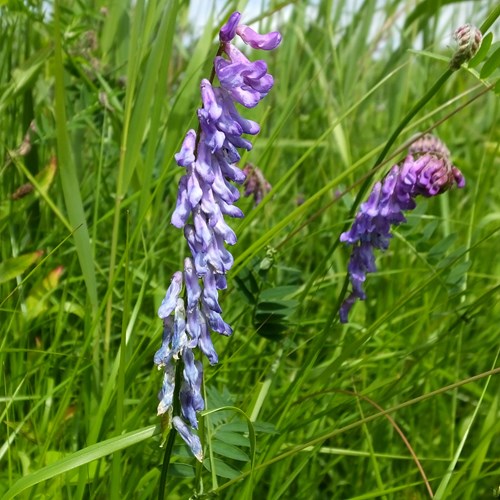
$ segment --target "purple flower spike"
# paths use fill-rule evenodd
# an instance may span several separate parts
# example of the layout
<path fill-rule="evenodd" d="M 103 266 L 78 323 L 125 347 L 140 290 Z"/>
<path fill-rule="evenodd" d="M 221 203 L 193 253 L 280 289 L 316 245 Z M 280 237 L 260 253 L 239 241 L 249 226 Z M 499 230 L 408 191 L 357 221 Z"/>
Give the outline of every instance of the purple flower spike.
<path fill-rule="evenodd" d="M 219 361 L 210 334 L 215 332 L 226 336 L 232 334 L 232 327 L 223 320 L 219 299 L 219 291 L 227 288 L 226 273 L 232 268 L 234 258 L 224 244 L 234 245 L 237 241 L 236 234 L 227 222 L 227 217 L 242 218 L 244 213 L 234 205 L 241 195 L 233 183 L 242 184 L 247 176 L 236 164 L 241 158 L 238 148 L 252 150 L 252 144 L 244 135 L 256 135 L 260 130 L 259 124 L 240 115 L 235 103 L 242 104 L 246 107 L 254 107 L 266 96 L 274 83 L 264 61 L 251 61 L 231 43 L 237 33 L 250 47 L 270 50 L 279 44 L 282 36 L 277 32 L 261 35 L 244 25 L 238 28 L 241 15 L 235 11 L 220 31 L 220 48 L 214 62 L 214 73 L 218 76 L 219 86 L 204 78 L 200 85 L 202 107 L 196 111 L 199 123 L 197 134 L 193 129 L 187 132 L 180 150 L 175 156 L 177 164 L 186 170 L 179 183 L 176 205 L 171 218 L 172 225 L 183 230 L 191 255 L 184 260 L 184 271 L 175 273 L 158 313 L 163 320 L 164 328 L 161 347 L 154 356 L 154 363 L 164 371 L 164 380 L 159 396 L 158 415 L 166 413 L 172 416 L 174 405 L 176 362 L 182 363 L 182 381 L 178 393 L 182 417 L 175 415 L 172 420 L 174 426 L 199 460 L 203 458 L 200 440 L 192 430 L 198 428 L 197 413 L 205 407 L 201 393 L 202 364 L 195 359 L 195 348 L 199 349 L 212 365 Z M 185 295 L 180 295 L 185 283 Z"/>
<path fill-rule="evenodd" d="M 342 323 L 347 323 L 349 311 L 357 300 L 365 300 L 366 296 L 363 287 L 367 273 L 376 272 L 374 249 L 387 250 L 391 237 L 391 228 L 407 221 L 402 211 L 412 210 L 416 205 L 415 198 L 419 196 L 432 197 L 442 193 L 455 184 L 461 188 L 466 184 L 461 172 L 451 164 L 448 149 L 440 140 L 428 134 L 410 145 L 410 153 L 401 166 L 395 165 L 383 181 L 375 184 L 366 202 L 362 204 L 350 230 L 341 234 L 339 240 L 353 246 L 348 268 L 352 291 L 340 307 L 339 315 Z"/>
<path fill-rule="evenodd" d="M 239 25 L 236 30 L 236 32 L 246 44 L 250 45 L 253 49 L 270 50 L 275 49 L 280 43 L 282 38 L 280 32 L 272 32 L 265 34 L 259 34 L 252 29 L 247 26 L 243 25 Z"/>

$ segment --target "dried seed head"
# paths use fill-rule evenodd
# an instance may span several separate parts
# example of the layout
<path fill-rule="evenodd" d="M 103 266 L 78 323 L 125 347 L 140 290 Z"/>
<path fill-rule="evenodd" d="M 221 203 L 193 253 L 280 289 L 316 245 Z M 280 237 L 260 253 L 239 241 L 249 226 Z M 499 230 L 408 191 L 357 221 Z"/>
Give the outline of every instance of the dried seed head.
<path fill-rule="evenodd" d="M 34 188 L 32 184 L 31 183 L 27 183 L 22 185 L 11 195 L 11 199 L 15 201 L 25 197 L 26 196 L 32 192 L 33 192 Z"/>

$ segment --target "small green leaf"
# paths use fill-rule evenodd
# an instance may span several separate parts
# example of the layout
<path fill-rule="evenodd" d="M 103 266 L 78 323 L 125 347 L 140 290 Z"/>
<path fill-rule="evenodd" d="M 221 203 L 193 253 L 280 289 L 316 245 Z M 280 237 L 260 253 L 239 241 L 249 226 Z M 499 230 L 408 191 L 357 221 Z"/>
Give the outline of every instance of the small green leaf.
<path fill-rule="evenodd" d="M 215 467 L 215 471 L 217 476 L 229 479 L 233 479 L 239 477 L 242 473 L 224 463 L 222 460 L 215 458 L 213 461 Z M 211 466 L 209 460 L 205 460 L 203 463 L 204 467 L 211 473 Z"/>
<path fill-rule="evenodd" d="M 464 261 L 454 266 L 450 271 L 446 281 L 447 285 L 456 285 L 460 283 L 464 278 L 466 274 L 469 270 L 471 266 L 471 261 Z"/>
<path fill-rule="evenodd" d="M 174 463 L 169 467 L 168 471 L 169 475 L 176 477 L 191 478 L 195 477 L 195 468 L 190 465 L 182 463 Z"/>
<path fill-rule="evenodd" d="M 0 283 L 4 283 L 22 274 L 43 255 L 43 251 L 38 251 L 8 259 L 0 264 Z"/>
<path fill-rule="evenodd" d="M 254 422 L 255 431 L 260 432 L 271 434 L 280 434 L 276 429 L 275 425 L 269 422 L 259 421 Z M 224 431 L 229 432 L 233 432 L 242 433 L 247 432 L 247 425 L 245 422 L 236 421 L 224 424 Z"/>
<path fill-rule="evenodd" d="M 286 301 L 285 300 L 281 301 L 277 301 L 267 302 L 268 301 L 259 302 L 257 309 L 257 314 L 270 314 L 282 316 L 287 316 L 292 313 L 297 306 L 298 302 L 294 300 L 290 300 Z"/>
<path fill-rule="evenodd" d="M 245 270 L 244 272 L 240 273 L 243 276 L 237 276 L 233 278 L 236 283 L 238 288 L 244 295 L 247 300 L 251 304 L 255 304 L 257 301 L 257 296 L 259 293 L 259 286 L 255 278 L 251 272 Z"/>
<path fill-rule="evenodd" d="M 444 238 L 435 245 L 429 250 L 428 259 L 430 263 L 436 263 L 443 258 L 445 254 L 455 240 L 456 238 L 456 234 L 450 234 L 448 237 Z"/>
<path fill-rule="evenodd" d="M 490 31 L 483 39 L 480 47 L 478 51 L 474 57 L 468 62 L 468 68 L 474 68 L 484 60 L 487 55 L 492 43 L 493 35 Z"/>
<path fill-rule="evenodd" d="M 248 455 L 239 448 L 233 445 L 228 444 L 217 440 L 212 441 L 212 448 L 215 453 L 224 457 L 244 462 L 248 462 L 250 459 Z"/>
<path fill-rule="evenodd" d="M 284 336 L 284 332 L 288 329 L 287 325 L 282 323 L 267 321 L 263 320 L 256 330 L 257 334 L 269 340 L 274 341 L 278 341 L 282 340 Z"/>
<path fill-rule="evenodd" d="M 490 76 L 500 65 L 500 46 L 492 54 L 484 64 L 481 70 L 480 75 L 480 79 L 484 79 Z"/>
<path fill-rule="evenodd" d="M 224 443 L 239 446 L 244 446 L 249 447 L 250 443 L 247 437 L 243 436 L 243 435 L 232 432 L 222 431 L 224 430 L 218 430 L 215 435 L 217 439 Z"/>
<path fill-rule="evenodd" d="M 283 299 L 292 294 L 298 291 L 299 287 L 295 285 L 289 286 L 281 286 L 273 288 L 268 289 L 261 292 L 260 296 L 261 300 L 270 301 Z"/>

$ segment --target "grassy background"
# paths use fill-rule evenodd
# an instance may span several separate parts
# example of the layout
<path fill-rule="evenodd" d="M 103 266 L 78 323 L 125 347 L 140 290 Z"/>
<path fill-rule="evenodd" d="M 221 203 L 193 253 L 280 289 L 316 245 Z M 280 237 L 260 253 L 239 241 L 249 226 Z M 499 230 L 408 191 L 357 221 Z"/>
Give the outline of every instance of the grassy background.
<path fill-rule="evenodd" d="M 395 127 L 445 70 L 455 46 L 451 34 L 460 23 L 483 24 L 496 1 L 321 1 L 265 4 L 254 24 L 262 31 L 279 27 L 284 43 L 272 54 L 252 53 L 251 58 L 265 58 L 277 84 L 258 108 L 244 113 L 263 124 L 252 151 L 242 159 L 260 167 L 274 189 L 257 208 L 245 197 L 239 203 L 247 218 L 232 222 L 240 241 L 232 250 L 237 260 L 220 299 L 225 318 L 236 330 L 231 338 L 213 338 L 221 361 L 213 368 L 204 363 L 207 410 L 201 418 L 206 460 L 198 465 L 178 437 L 167 481 L 168 499 L 219 492 L 222 498 L 427 498 L 431 487 L 435 498 L 491 499 L 500 486 L 500 416 L 498 364 L 500 266 L 498 256 L 500 222 L 498 97 L 487 87 L 498 79 L 498 69 L 485 79 L 478 78 L 482 65 L 454 73 L 397 139 L 376 179 L 404 156 L 404 145 L 417 132 L 432 128 L 446 143 L 468 186 L 420 203 L 397 232 L 388 251 L 377 256 L 378 272 L 367 277 L 367 301 L 356 305 L 346 326 L 338 324 L 336 309 L 350 251 L 337 243 L 360 185 Z M 209 74 L 216 48 L 215 35 L 231 11 L 254 12 L 258 2 L 230 2 L 210 8 L 208 3 L 192 2 L 200 28 L 189 18 L 189 2 L 172 0 L 22 2 L 0 1 L 0 175 L 0 494 L 21 498 L 157 498 L 163 451 L 155 413 L 161 377 L 151 360 L 161 341 L 161 324 L 155 313 L 172 275 L 188 250 L 181 232 L 169 224 L 181 171 L 172 160 L 186 130 L 194 124 L 201 78 Z M 21 144 L 34 119 L 29 152 Z"/>

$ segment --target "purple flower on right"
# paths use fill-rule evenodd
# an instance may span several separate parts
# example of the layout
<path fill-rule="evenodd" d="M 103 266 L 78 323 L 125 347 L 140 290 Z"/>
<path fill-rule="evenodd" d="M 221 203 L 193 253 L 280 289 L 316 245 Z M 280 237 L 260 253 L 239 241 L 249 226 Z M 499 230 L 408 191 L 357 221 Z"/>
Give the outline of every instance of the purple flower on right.
<path fill-rule="evenodd" d="M 452 165 L 448 150 L 443 142 L 427 133 L 410 146 L 408 155 L 401 165 L 395 165 L 384 179 L 375 184 L 367 201 L 361 205 L 350 230 L 341 234 L 340 241 L 353 246 L 348 268 L 352 291 L 342 304 L 339 313 L 341 323 L 347 323 L 349 311 L 357 300 L 366 300 L 366 295 L 362 287 L 367 273 L 376 271 L 374 249 L 387 250 L 391 236 L 391 228 L 407 221 L 402 212 L 414 209 L 416 205 L 415 198 L 419 195 L 431 197 L 441 194 L 455 184 L 460 188 L 464 187 L 466 181 L 458 168 Z"/>

